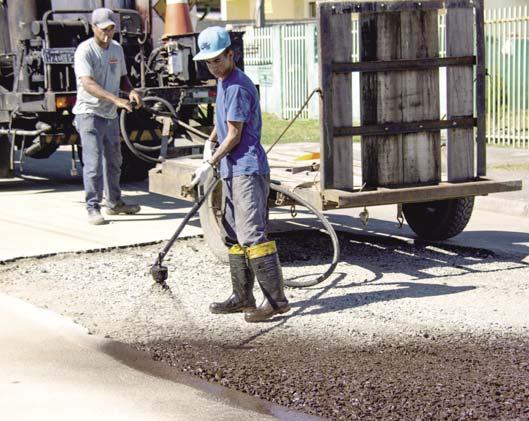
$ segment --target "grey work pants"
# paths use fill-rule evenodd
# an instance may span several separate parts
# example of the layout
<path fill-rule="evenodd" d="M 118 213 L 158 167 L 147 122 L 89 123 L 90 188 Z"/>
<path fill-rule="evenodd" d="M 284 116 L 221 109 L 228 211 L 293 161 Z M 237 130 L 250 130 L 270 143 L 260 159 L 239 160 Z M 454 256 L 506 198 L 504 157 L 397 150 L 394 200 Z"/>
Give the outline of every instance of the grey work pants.
<path fill-rule="evenodd" d="M 237 244 L 247 247 L 262 243 L 267 241 L 266 228 L 267 230 L 268 212 L 267 203 L 270 186 L 270 176 L 268 175 L 250 175 L 238 176 L 221 180 L 223 183 L 224 207 L 222 224 L 225 234 L 225 242 L 228 247 Z"/>

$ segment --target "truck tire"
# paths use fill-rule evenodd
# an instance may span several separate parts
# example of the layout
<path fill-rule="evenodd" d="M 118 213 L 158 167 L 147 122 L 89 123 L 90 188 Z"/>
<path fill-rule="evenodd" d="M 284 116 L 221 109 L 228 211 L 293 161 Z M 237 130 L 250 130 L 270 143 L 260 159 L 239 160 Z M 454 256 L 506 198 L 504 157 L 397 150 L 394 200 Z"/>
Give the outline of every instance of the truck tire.
<path fill-rule="evenodd" d="M 6 135 L 0 135 L 0 178 L 11 178 L 14 176 L 13 172 L 10 168 L 10 163 L 11 145 Z"/>
<path fill-rule="evenodd" d="M 155 163 L 149 163 L 140 159 L 133 155 L 133 154 L 124 142 L 121 142 L 121 148 L 123 161 L 122 161 L 120 182 L 129 182 L 142 181 L 147 178 L 149 170 L 154 167 Z M 82 167 L 84 166 L 83 159 L 83 148 L 79 143 L 77 146 L 78 157 Z"/>
<path fill-rule="evenodd" d="M 148 175 L 148 171 L 155 166 L 155 162 L 147 162 L 137 157 L 132 153 L 124 141 L 121 144 L 121 148 L 123 160 L 121 168 L 121 182 L 129 182 L 142 181 L 146 179 Z"/>
<path fill-rule="evenodd" d="M 223 240 L 223 236 L 221 232 L 220 223 L 222 207 L 222 183 L 219 182 L 217 186 L 200 209 L 199 212 L 200 221 L 206 243 L 218 260 L 224 263 L 228 263 L 228 249 Z"/>
<path fill-rule="evenodd" d="M 402 210 L 409 225 L 419 238 L 430 240 L 444 240 L 455 236 L 463 231 L 470 219 L 474 204 L 474 197 L 461 198 L 419 203 L 411 203 L 403 204 Z"/>

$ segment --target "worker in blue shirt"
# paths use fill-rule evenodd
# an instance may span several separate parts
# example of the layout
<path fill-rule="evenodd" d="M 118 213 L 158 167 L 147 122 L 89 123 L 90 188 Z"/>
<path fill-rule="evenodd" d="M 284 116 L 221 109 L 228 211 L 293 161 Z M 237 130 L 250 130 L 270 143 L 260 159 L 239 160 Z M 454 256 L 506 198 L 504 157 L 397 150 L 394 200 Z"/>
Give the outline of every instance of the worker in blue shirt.
<path fill-rule="evenodd" d="M 270 179 L 270 171 L 265 151 L 260 143 L 262 122 L 258 93 L 250 78 L 236 67 L 230 37 L 227 31 L 220 27 L 209 27 L 200 33 L 198 39 L 199 52 L 193 59 L 206 61 L 209 71 L 218 79 L 216 103 L 215 127 L 204 147 L 204 163 L 196 170 L 192 185 L 207 184 L 213 179 L 214 167 L 218 165 L 222 183 L 225 206 L 223 210 L 222 225 L 228 250 L 233 291 L 230 297 L 223 302 L 210 304 L 210 312 L 217 314 L 244 312 L 246 322 L 258 322 L 289 311 L 290 307 L 283 289 L 283 278 L 275 242 L 268 240 L 266 232 L 268 215 L 267 208 Z M 253 293 L 254 277 L 258 282 L 263 293 L 263 302 L 256 308 Z"/>

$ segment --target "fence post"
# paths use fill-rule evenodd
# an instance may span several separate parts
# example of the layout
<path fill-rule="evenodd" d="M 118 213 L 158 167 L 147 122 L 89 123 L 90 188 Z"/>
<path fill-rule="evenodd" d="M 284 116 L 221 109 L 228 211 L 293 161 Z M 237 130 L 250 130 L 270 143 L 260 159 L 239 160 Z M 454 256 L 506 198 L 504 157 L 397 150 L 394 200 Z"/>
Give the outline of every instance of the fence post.
<path fill-rule="evenodd" d="M 273 105 L 274 112 L 281 117 L 283 116 L 282 103 L 283 103 L 282 80 L 282 74 L 283 60 L 282 53 L 281 30 L 281 25 L 273 25 L 271 28 L 271 34 L 272 58 L 272 92 L 274 100 Z"/>

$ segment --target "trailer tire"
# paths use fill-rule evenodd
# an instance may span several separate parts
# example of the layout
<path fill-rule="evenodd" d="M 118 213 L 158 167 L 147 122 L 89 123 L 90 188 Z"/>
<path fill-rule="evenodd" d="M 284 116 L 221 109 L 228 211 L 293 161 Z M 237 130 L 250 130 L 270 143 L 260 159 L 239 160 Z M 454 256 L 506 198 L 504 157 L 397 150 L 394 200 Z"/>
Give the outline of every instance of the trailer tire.
<path fill-rule="evenodd" d="M 222 184 L 220 181 L 214 190 L 200 209 L 199 212 L 200 221 L 206 243 L 218 260 L 224 263 L 228 263 L 228 249 L 223 240 L 223 236 L 221 226 L 220 224 L 222 208 Z"/>
<path fill-rule="evenodd" d="M 474 204 L 474 197 L 465 197 L 461 198 L 428 202 L 403 204 L 402 209 L 407 222 L 411 228 L 417 235 L 420 238 L 428 240 L 444 240 L 455 236 L 463 231 L 470 219 Z"/>

